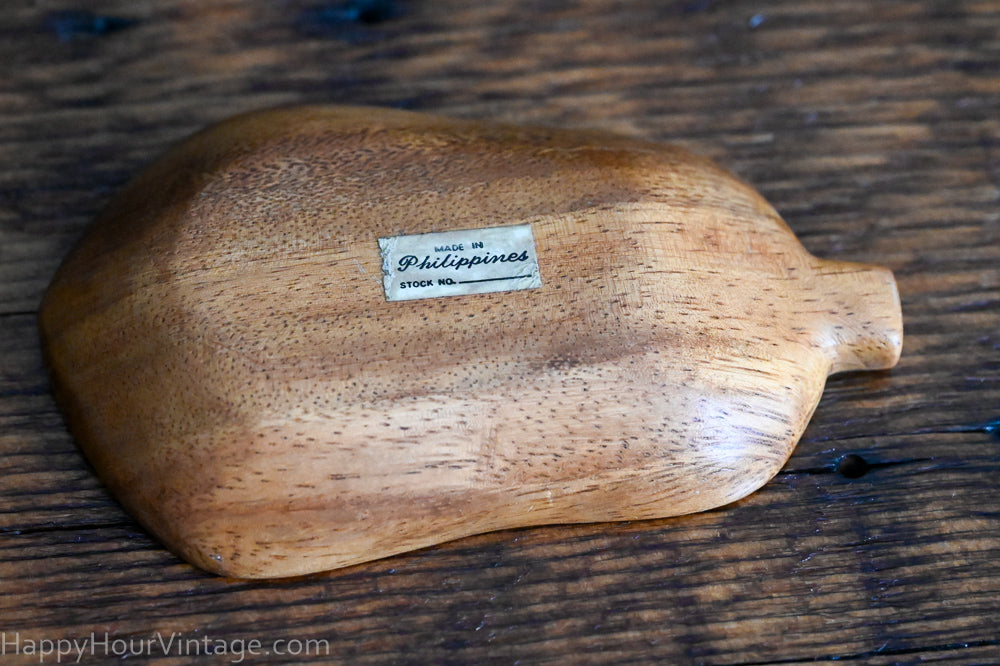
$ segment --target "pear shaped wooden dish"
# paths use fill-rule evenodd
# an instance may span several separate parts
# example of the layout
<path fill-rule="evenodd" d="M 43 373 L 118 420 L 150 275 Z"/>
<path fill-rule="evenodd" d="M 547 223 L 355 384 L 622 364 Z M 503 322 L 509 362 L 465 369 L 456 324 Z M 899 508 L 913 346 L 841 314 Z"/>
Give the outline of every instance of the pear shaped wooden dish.
<path fill-rule="evenodd" d="M 830 372 L 892 367 L 901 353 L 901 314 L 894 279 L 886 269 L 817 259 L 807 253 L 773 209 L 754 190 L 711 163 L 674 148 L 601 134 L 503 126 L 376 109 L 307 107 L 246 114 L 201 132 L 168 152 L 117 195 L 61 267 L 46 294 L 39 321 L 56 394 L 81 449 L 118 500 L 170 548 L 199 567 L 238 578 L 288 576 L 340 567 L 486 531 L 541 524 L 659 518 L 710 509 L 739 499 L 766 483 L 786 462 L 819 400 Z M 438 263 L 470 292 L 487 283 L 493 291 L 452 296 L 450 279 L 419 274 Z M 524 273 L 497 276 L 456 262 L 473 254 L 492 269 Z M 417 234 L 463 232 L 425 237 L 427 252 L 407 248 Z"/>

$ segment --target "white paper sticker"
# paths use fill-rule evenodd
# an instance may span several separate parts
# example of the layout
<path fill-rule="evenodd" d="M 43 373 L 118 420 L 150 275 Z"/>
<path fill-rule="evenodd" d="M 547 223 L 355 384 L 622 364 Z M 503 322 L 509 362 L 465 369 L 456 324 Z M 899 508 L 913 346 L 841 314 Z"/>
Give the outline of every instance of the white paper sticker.
<path fill-rule="evenodd" d="M 387 301 L 394 301 L 529 289 L 542 286 L 531 225 L 521 225 L 379 238 L 383 265 L 383 282 Z"/>

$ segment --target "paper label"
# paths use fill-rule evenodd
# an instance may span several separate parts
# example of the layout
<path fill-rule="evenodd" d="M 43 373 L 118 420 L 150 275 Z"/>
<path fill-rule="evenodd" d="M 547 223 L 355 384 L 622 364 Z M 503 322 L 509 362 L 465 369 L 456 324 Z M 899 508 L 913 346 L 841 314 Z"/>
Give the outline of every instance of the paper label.
<path fill-rule="evenodd" d="M 390 237 L 378 239 L 383 262 L 383 280 L 386 300 L 394 301 L 530 289 L 542 286 L 531 225 L 521 225 Z"/>

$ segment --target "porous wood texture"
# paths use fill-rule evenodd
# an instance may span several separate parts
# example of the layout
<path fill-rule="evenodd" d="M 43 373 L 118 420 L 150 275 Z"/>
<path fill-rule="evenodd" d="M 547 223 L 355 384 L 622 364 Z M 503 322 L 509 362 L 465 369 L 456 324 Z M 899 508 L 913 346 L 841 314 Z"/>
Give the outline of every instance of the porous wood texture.
<path fill-rule="evenodd" d="M 812 414 L 830 371 L 891 368 L 898 361 L 903 329 L 896 285 L 886 269 L 815 259 L 806 252 L 771 207 L 743 182 L 680 149 L 599 134 L 469 122 L 385 108 L 308 106 L 244 114 L 199 133 L 154 163 L 114 199 L 57 272 L 39 311 L 44 353 L 73 434 L 114 495 L 171 548 L 205 569 L 237 577 L 291 576 L 354 564 L 490 530 L 545 524 L 660 518 L 714 508 L 741 498 L 770 479 L 784 464 Z M 494 226 L 530 225 L 543 279 L 535 289 L 394 301 L 384 293 L 378 239 Z M 469 268 L 445 271 L 465 280 Z"/>
<path fill-rule="evenodd" d="M 77 4 L 9 2 L 0 18 L 0 175 L 0 450 L 5 477 L 0 510 L 0 620 L 9 660 L 13 640 L 103 637 L 134 640 L 133 647 L 168 664 L 185 658 L 140 641 L 171 638 L 260 641 L 272 652 L 258 661 L 290 661 L 289 650 L 349 663 L 811 663 L 991 663 L 1000 660 L 1000 502 L 996 486 L 1000 467 L 1000 321 L 999 10 L 992 2 L 910 2 L 422 3 L 367 2 L 351 7 L 313 3 L 103 2 L 80 8 Z M 470 538 L 329 573 L 282 581 L 238 582 L 205 574 L 169 554 L 113 501 L 75 447 L 52 400 L 37 341 L 36 308 L 58 264 L 112 194 L 170 144 L 213 121 L 261 107 L 306 101 L 408 107 L 461 117 L 608 130 L 680 145 L 709 156 L 756 186 L 815 256 L 888 266 L 899 280 L 907 337 L 900 365 L 891 372 L 834 376 L 795 453 L 775 479 L 752 496 L 719 510 L 674 519 L 510 530 Z"/>

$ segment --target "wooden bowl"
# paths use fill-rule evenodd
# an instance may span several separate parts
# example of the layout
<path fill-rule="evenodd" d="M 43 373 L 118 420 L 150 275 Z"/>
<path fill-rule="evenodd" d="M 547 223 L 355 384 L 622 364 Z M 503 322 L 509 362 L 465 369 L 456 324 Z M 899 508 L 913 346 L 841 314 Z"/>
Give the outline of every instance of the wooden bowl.
<path fill-rule="evenodd" d="M 806 252 L 775 211 L 754 190 L 718 167 L 679 149 L 597 133 L 514 127 L 367 108 L 309 107 L 260 112 L 234 118 L 191 137 L 144 171 L 114 199 L 60 268 L 42 303 L 41 330 L 56 392 L 80 447 L 116 498 L 169 547 L 199 567 L 238 578 L 284 576 L 336 568 L 490 530 L 539 524 L 658 518 L 714 508 L 747 495 L 770 479 L 790 456 L 833 371 L 891 368 L 901 352 L 901 313 L 893 276 L 885 269 L 817 259 Z"/>

